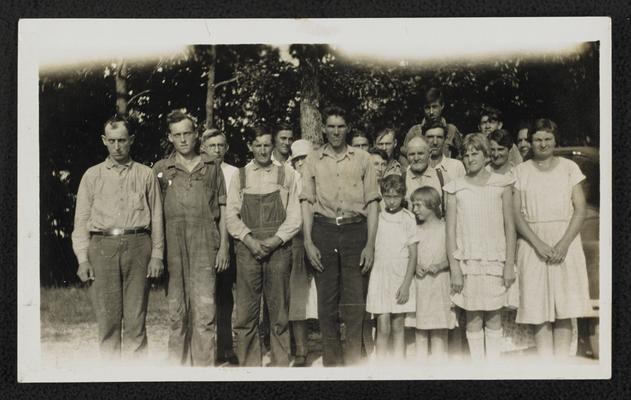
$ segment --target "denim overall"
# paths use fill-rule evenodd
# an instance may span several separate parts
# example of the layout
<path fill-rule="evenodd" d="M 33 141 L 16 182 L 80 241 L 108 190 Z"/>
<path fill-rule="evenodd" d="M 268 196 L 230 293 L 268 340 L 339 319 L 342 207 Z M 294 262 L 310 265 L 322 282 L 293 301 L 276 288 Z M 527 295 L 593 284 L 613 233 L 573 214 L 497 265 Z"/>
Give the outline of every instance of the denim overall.
<path fill-rule="evenodd" d="M 210 162 L 202 161 L 190 172 L 175 164 L 169 165 L 164 178 L 169 182 L 165 189 L 164 206 L 167 257 L 169 277 L 168 284 L 168 303 L 170 323 L 170 331 L 168 343 L 169 360 L 176 364 L 199 366 L 210 366 L 214 364 L 216 356 L 215 340 L 216 332 L 216 321 L 215 288 L 216 276 L 215 263 L 220 240 L 217 224 L 219 216 L 219 208 L 212 183 L 212 179 L 218 167 Z"/>
<path fill-rule="evenodd" d="M 238 242 L 236 250 L 237 256 L 236 309 L 236 323 L 234 327 L 237 337 L 237 356 L 241 366 L 262 366 L 262 358 L 260 338 L 258 331 L 261 299 L 264 295 L 270 319 L 270 343 L 273 366 L 289 366 L 290 340 L 288 327 L 289 289 L 289 281 L 291 257 L 291 242 L 282 245 L 264 259 L 258 261 L 242 242 Z M 250 230 L 253 237 L 260 240 L 266 239 L 273 236 L 286 217 L 286 212 L 282 202 L 280 189 L 285 179 L 285 168 L 273 165 L 278 174 L 277 183 L 279 190 L 265 194 L 251 194 L 242 192 L 247 187 L 245 169 L 240 168 L 240 180 L 243 199 L 240 214 L 241 219 Z"/>

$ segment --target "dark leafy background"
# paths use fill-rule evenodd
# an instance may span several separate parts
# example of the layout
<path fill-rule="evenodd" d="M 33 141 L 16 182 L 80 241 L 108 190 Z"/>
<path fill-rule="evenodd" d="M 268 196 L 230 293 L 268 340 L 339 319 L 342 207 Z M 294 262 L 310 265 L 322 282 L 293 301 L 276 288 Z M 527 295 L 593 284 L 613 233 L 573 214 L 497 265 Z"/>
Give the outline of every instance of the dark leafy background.
<path fill-rule="evenodd" d="M 419 64 L 412 62 L 385 62 L 345 57 L 330 46 L 293 44 L 288 50 L 292 57 L 281 57 L 279 48 L 266 45 L 216 46 L 214 107 L 213 124 L 227 133 L 231 151 L 226 160 L 241 167 L 249 157 L 243 136 L 243 127 L 258 122 L 289 122 L 300 131 L 301 63 L 308 59 L 317 62 L 321 106 L 338 103 L 348 110 L 353 128 L 371 133 L 386 125 L 395 127 L 401 136 L 422 118 L 422 95 L 431 86 L 442 87 L 446 101 L 444 116 L 464 133 L 476 131 L 479 111 L 486 104 L 503 110 L 506 128 L 513 129 L 520 120 L 546 116 L 556 121 L 560 127 L 565 144 L 586 144 L 598 146 L 599 138 L 598 60 L 599 43 L 582 43 L 579 51 L 564 55 L 530 55 L 497 57 L 485 62 L 464 59 L 455 61 Z M 65 285 L 76 282 L 76 261 L 71 248 L 75 195 L 82 175 L 86 169 L 106 157 L 106 150 L 100 140 L 103 122 L 115 112 L 114 75 L 120 59 L 98 63 L 40 72 L 40 157 L 41 187 L 41 281 L 43 285 Z M 190 45 L 183 54 L 140 62 L 128 61 L 129 114 L 137 121 L 136 140 L 132 153 L 135 160 L 150 165 L 170 151 L 166 137 L 165 115 L 174 108 L 185 108 L 204 122 L 208 65 L 207 46 Z"/>

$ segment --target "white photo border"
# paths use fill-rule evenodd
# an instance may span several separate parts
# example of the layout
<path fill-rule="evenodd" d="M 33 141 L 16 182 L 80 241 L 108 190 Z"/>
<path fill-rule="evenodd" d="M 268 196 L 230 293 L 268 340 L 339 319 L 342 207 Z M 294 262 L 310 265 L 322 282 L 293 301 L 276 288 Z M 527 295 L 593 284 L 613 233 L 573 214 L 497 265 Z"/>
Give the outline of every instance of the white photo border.
<path fill-rule="evenodd" d="M 18 382 L 157 381 L 218 381 L 337 380 L 502 379 L 611 379 L 612 239 L 611 171 L 612 133 L 612 63 L 611 20 L 606 17 L 531 17 L 527 18 L 443 18 L 427 19 L 405 18 L 353 19 L 26 19 L 19 21 L 18 45 Z M 50 368 L 42 365 L 40 340 L 39 221 L 40 200 L 39 193 L 39 68 L 55 60 L 47 58 L 47 50 L 59 48 L 82 54 L 94 47 L 103 54 L 120 48 L 126 43 L 156 50 L 193 44 L 234 44 L 265 43 L 277 45 L 296 43 L 358 44 L 367 43 L 374 45 L 417 41 L 421 50 L 423 37 L 432 36 L 436 29 L 441 30 L 440 45 L 448 47 L 462 42 L 481 43 L 492 52 L 546 47 L 553 42 L 558 45 L 594 41 L 600 41 L 600 169 L 600 253 L 600 359 L 591 365 L 544 365 L 534 362 L 519 363 L 518 368 L 508 368 L 504 365 L 439 365 L 420 368 L 405 364 L 385 367 L 309 368 L 175 368 L 150 366 L 113 369 L 95 366 Z"/>

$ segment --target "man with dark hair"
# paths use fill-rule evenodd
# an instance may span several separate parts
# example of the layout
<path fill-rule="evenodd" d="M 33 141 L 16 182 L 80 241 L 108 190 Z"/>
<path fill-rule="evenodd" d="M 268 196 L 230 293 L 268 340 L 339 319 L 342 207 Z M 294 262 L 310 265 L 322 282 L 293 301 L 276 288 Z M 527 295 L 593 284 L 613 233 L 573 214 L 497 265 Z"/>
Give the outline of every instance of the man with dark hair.
<path fill-rule="evenodd" d="M 436 169 L 438 175 L 442 182 L 449 181 L 465 175 L 466 173 L 463 163 L 459 160 L 448 157 L 444 155 L 445 140 L 447 129 L 442 121 L 434 121 L 423 126 L 422 133 L 430 146 L 430 167 Z M 446 174 L 447 178 L 443 178 Z"/>
<path fill-rule="evenodd" d="M 384 128 L 377 133 L 375 141 L 375 146 L 385 151 L 388 157 L 386 166 L 383 175 L 384 177 L 390 175 L 402 175 L 402 169 L 400 164 L 397 160 L 397 146 L 396 131 L 392 128 Z"/>
<path fill-rule="evenodd" d="M 291 259 L 291 240 L 300 228 L 300 207 L 298 201 L 298 178 L 291 165 L 272 163 L 273 135 L 271 130 L 261 126 L 247 129 L 248 148 L 253 153 L 254 159 L 233 176 L 228 194 L 227 225 L 230 234 L 236 239 L 237 267 L 236 294 L 237 301 L 235 330 L 237 335 L 237 355 L 241 366 L 262 366 L 262 355 L 258 329 L 261 301 L 264 295 L 270 318 L 270 339 L 272 362 L 273 366 L 289 366 L 290 340 L 288 326 L 289 296 L 289 282 Z"/>
<path fill-rule="evenodd" d="M 154 172 L 159 179 L 163 194 L 168 268 L 168 303 L 170 326 L 168 346 L 169 360 L 176 365 L 211 366 L 215 363 L 216 351 L 215 344 L 216 320 L 215 297 L 216 273 L 227 269 L 229 260 L 229 249 L 224 217 L 226 196 L 223 174 L 215 158 L 198 152 L 198 136 L 195 118 L 181 110 L 176 110 L 167 115 L 168 137 L 176 151 L 167 158 L 156 162 Z"/>
<path fill-rule="evenodd" d="M 370 140 L 366 133 L 362 131 L 356 130 L 354 130 L 352 134 L 351 142 L 351 146 L 357 148 L 361 149 L 365 151 L 368 151 L 370 147 Z"/>
<path fill-rule="evenodd" d="M 148 278 L 158 278 L 163 272 L 163 215 L 158 183 L 150 168 L 132 160 L 129 153 L 134 138 L 127 120 L 118 116 L 106 121 L 101 139 L 109 154 L 105 161 L 88 169 L 82 178 L 78 189 L 72 243 L 79 265 L 77 273 L 82 282 L 92 281 L 89 291 L 97 321 L 101 355 L 117 358 L 121 353 L 121 340 L 124 353 L 131 352 L 135 355 L 146 354 L 147 340 L 145 325 L 149 285 Z"/>
<path fill-rule="evenodd" d="M 446 127 L 446 131 L 443 149 L 443 154 L 448 157 L 458 158 L 462 141 L 462 136 L 455 125 L 448 123 L 442 115 L 445 105 L 443 95 L 440 89 L 432 87 L 425 93 L 424 104 L 424 117 L 420 124 L 413 126 L 408 132 L 405 138 L 401 151 L 402 155 L 407 155 L 407 146 L 409 142 L 413 137 L 422 135 L 422 127 L 433 122 L 440 122 Z"/>
<path fill-rule="evenodd" d="M 289 157 L 291 153 L 291 145 L 295 139 L 292 127 L 286 123 L 281 123 L 277 125 L 275 131 L 274 144 L 274 148 L 271 158 L 273 162 L 290 164 Z"/>
<path fill-rule="evenodd" d="M 216 283 L 217 356 L 217 363 L 228 362 L 233 365 L 238 365 L 238 360 L 234 352 L 233 345 L 232 317 L 234 305 L 233 289 L 236 281 L 236 256 L 234 250 L 234 243 L 229 237 L 229 264 L 228 269 L 217 274 Z M 225 162 L 225 156 L 229 148 L 225 134 L 218 129 L 213 128 L 203 131 L 201 139 L 201 150 L 211 156 L 216 158 L 221 167 L 227 193 L 229 190 L 232 177 L 239 169 Z"/>
<path fill-rule="evenodd" d="M 301 200 L 305 252 L 315 272 L 318 301 L 318 316 L 322 333 L 323 365 L 328 366 L 357 364 L 361 356 L 363 323 L 368 279 L 374 256 L 374 247 L 377 224 L 379 193 L 376 174 L 368 153 L 347 145 L 346 140 L 348 129 L 345 111 L 338 107 L 329 107 L 323 111 L 323 130 L 328 142 L 308 155 L 303 168 Z M 338 317 L 344 323 L 346 330 L 344 349 L 341 345 Z"/>
<path fill-rule="evenodd" d="M 483 107 L 483 108 L 480 114 L 479 125 L 478 124 L 479 131 L 487 137 L 494 131 L 503 127 L 502 112 L 494 107 Z M 523 159 L 517 147 L 513 144 L 509 151 L 509 160 L 513 165 L 517 165 L 521 163 Z"/>

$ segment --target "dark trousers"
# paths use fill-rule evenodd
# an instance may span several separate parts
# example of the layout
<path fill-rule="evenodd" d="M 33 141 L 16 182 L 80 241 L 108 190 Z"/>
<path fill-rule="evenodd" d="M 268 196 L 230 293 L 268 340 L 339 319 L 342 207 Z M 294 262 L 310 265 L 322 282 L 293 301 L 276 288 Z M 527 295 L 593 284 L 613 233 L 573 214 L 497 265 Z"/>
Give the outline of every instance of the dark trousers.
<path fill-rule="evenodd" d="M 121 340 L 123 352 L 135 356 L 147 354 L 147 339 L 145 326 L 148 296 L 147 269 L 151 254 L 152 244 L 148 233 L 138 234 L 106 237 L 96 235 L 91 238 L 88 250 L 88 258 L 94 270 L 95 279 L 90 287 L 90 295 L 97 319 L 100 353 L 106 357 L 119 357 L 121 352 Z"/>
<path fill-rule="evenodd" d="M 231 240 L 230 253 L 230 264 L 228 270 L 221 272 L 217 274 L 216 298 L 217 314 L 217 351 L 219 356 L 222 357 L 233 354 L 232 317 L 234 302 L 233 290 L 236 279 L 236 256 L 232 242 Z"/>
<path fill-rule="evenodd" d="M 236 303 L 236 322 L 234 327 L 237 337 L 237 355 L 240 366 L 262 366 L 261 339 L 258 330 L 262 295 L 264 296 L 269 314 L 270 326 L 270 342 L 272 361 L 273 366 L 289 366 L 290 338 L 288 326 L 289 292 L 289 281 L 291 257 L 291 242 L 278 248 L 265 259 L 261 261 L 256 260 L 245 245 L 240 242 L 236 245 L 237 260 Z"/>
<path fill-rule="evenodd" d="M 318 297 L 318 316 L 322 335 L 323 355 L 323 365 L 328 366 L 336 366 L 341 362 L 345 365 L 353 365 L 360 361 L 361 354 L 363 325 L 365 314 L 366 293 L 369 274 L 361 274 L 360 259 L 361 252 L 366 245 L 367 235 L 367 223 L 363 222 L 339 226 L 320 222 L 315 218 L 312 230 L 312 240 L 321 253 L 321 260 L 324 267 L 324 272 L 314 272 Z M 340 318 L 345 326 L 345 344 L 342 350 L 339 331 Z M 341 354 L 342 360 L 338 359 Z"/>

